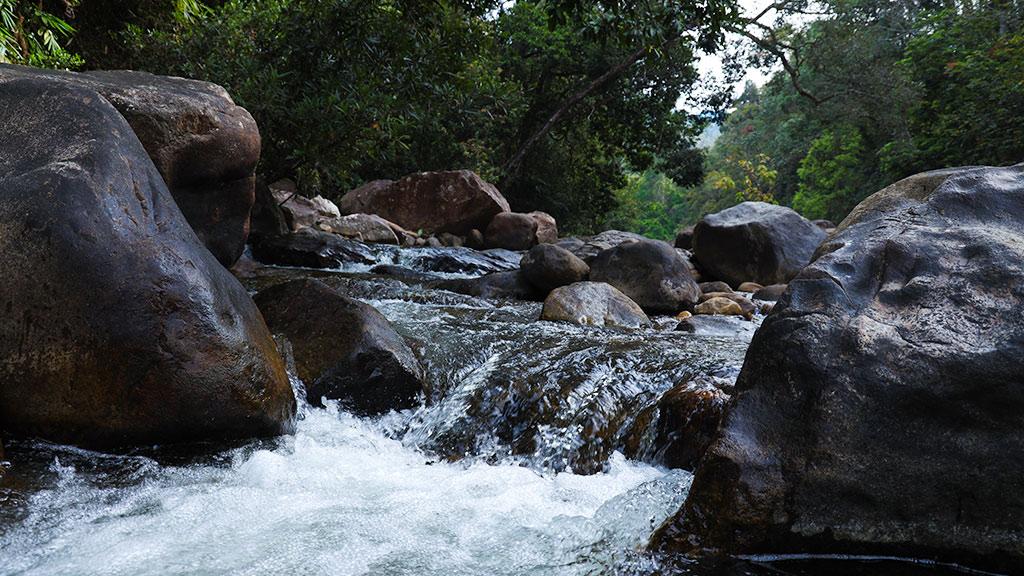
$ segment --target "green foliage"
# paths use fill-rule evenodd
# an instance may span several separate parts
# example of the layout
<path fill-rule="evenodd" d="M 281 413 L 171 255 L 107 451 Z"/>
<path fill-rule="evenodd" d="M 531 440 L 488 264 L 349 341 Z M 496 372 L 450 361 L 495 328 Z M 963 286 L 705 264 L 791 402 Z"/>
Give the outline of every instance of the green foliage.
<path fill-rule="evenodd" d="M 840 221 L 859 201 L 858 195 L 861 176 L 860 169 L 864 164 L 864 146 L 862 137 L 856 129 L 849 126 L 826 130 L 812 143 L 798 170 L 799 182 L 798 190 L 793 199 L 792 207 L 807 218 Z"/>
<path fill-rule="evenodd" d="M 0 62 L 28 65 L 47 68 L 70 69 L 80 66 L 82 62 L 80 57 L 66 50 L 64 43 L 76 30 L 63 19 L 45 8 L 43 3 L 27 2 L 16 0 L 0 0 Z M 70 0 L 64 3 L 66 11 L 70 11 L 78 4 L 78 0 Z"/>
<path fill-rule="evenodd" d="M 738 187 L 743 166 L 763 165 L 777 174 L 770 193 L 777 202 L 791 206 L 809 217 L 841 220 L 859 201 L 893 181 L 923 170 L 970 164 L 1004 165 L 1024 161 L 1024 4 L 1005 0 L 988 3 L 860 0 L 831 0 L 821 3 L 826 15 L 800 29 L 779 28 L 775 46 L 783 48 L 797 75 L 796 83 L 812 97 L 798 91 L 789 73 L 780 71 L 758 91 L 748 89 L 722 125 L 721 135 L 707 155 L 708 180 L 692 194 L 687 220 L 732 202 L 729 191 Z M 757 49 L 749 62 L 766 61 L 766 50 Z"/>
<path fill-rule="evenodd" d="M 651 238 L 673 241 L 686 205 L 686 190 L 678 185 L 671 178 L 652 169 L 641 173 L 632 173 L 626 176 L 626 185 L 616 191 L 617 206 L 602 222 L 602 228 L 632 231 Z"/>
<path fill-rule="evenodd" d="M 222 85 L 257 118 L 263 138 L 262 172 L 269 178 L 295 176 L 304 190 L 335 198 L 368 179 L 397 177 L 418 170 L 469 168 L 500 184 L 515 209 L 544 209 L 557 217 L 565 230 L 592 231 L 616 202 L 615 190 L 622 186 L 627 170 L 646 170 L 659 157 L 671 159 L 674 178 L 689 183 L 700 177 L 700 161 L 690 147 L 704 122 L 674 108 L 680 93 L 690 90 L 700 81 L 694 67 L 696 46 L 712 47 L 721 37 L 721 21 L 728 16 L 732 0 L 655 2 L 632 6 L 591 3 L 565 4 L 534 0 L 505 4 L 489 1 L 345 0 L 230 0 L 193 14 L 191 20 L 136 18 L 121 37 L 126 42 L 119 51 L 117 65 L 210 80 Z M 522 161 L 513 171 L 508 161 L 521 153 Z"/>

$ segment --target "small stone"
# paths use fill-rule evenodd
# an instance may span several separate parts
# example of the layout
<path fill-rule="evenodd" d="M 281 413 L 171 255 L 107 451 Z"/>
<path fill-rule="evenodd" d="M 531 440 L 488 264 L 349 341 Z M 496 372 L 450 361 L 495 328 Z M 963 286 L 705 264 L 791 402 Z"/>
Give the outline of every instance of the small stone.
<path fill-rule="evenodd" d="M 715 297 L 699 304 L 694 308 L 697 314 L 735 315 L 740 316 L 744 315 L 743 310 L 739 304 L 730 299 L 723 297 Z"/>
<path fill-rule="evenodd" d="M 711 282 L 703 282 L 699 284 L 702 293 L 728 293 L 733 291 L 731 287 L 727 283 L 720 281 L 713 281 Z"/>
<path fill-rule="evenodd" d="M 737 287 L 737 291 L 742 292 L 755 292 L 763 288 L 764 286 L 755 282 L 743 282 Z"/>
<path fill-rule="evenodd" d="M 674 317 L 678 320 L 684 320 L 692 317 L 692 313 L 688 311 L 681 311 Z"/>
<path fill-rule="evenodd" d="M 788 286 L 787 284 L 773 284 L 762 288 L 753 293 L 753 299 L 773 302 L 778 300 L 786 290 Z"/>

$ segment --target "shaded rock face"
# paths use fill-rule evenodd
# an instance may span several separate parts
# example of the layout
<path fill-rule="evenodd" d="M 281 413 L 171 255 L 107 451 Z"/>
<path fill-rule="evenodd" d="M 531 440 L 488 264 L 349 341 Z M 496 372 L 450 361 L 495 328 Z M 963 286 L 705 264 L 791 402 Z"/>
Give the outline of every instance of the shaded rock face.
<path fill-rule="evenodd" d="M 573 322 L 577 324 L 621 328 L 637 328 L 649 326 L 651 322 L 641 308 L 624 294 L 610 285 L 602 282 L 580 282 L 558 288 L 551 292 L 545 300 L 541 315 L 541 320 Z"/>
<path fill-rule="evenodd" d="M 484 234 L 486 246 L 490 248 L 501 248 L 520 251 L 527 250 L 537 243 L 538 222 L 528 214 L 504 212 L 494 216 Z"/>
<path fill-rule="evenodd" d="M 675 247 L 680 249 L 691 250 L 692 246 L 694 231 L 694 226 L 690 226 L 678 232 L 675 239 L 674 244 Z"/>
<path fill-rule="evenodd" d="M 528 251 L 523 257 L 520 264 L 522 272 L 526 279 L 540 291 L 547 293 L 556 288 L 586 280 L 589 274 L 589 266 L 570 252 L 553 244 L 539 244 Z"/>
<path fill-rule="evenodd" d="M 310 279 L 294 280 L 265 289 L 256 295 L 255 300 L 273 333 L 283 335 L 291 342 L 297 374 L 306 383 L 308 400 L 318 406 L 322 398 L 337 399 L 346 407 L 359 414 L 377 414 L 416 406 L 422 389 L 423 374 L 420 365 L 406 342 L 394 329 L 384 316 L 371 306 L 340 294 L 321 281 Z"/>
<path fill-rule="evenodd" d="M 309 198 L 299 194 L 295 183 L 287 179 L 283 179 L 269 185 L 275 205 L 281 210 L 290 230 L 296 231 L 309 227 L 316 227 L 321 220 L 334 219 L 340 217 L 340 212 L 336 205 L 320 196 Z"/>
<path fill-rule="evenodd" d="M 774 302 L 778 300 L 786 290 L 787 286 L 786 284 L 776 284 L 772 285 L 766 286 L 754 292 L 752 297 L 756 300 Z"/>
<path fill-rule="evenodd" d="M 720 212 L 705 216 L 694 228 L 693 251 L 703 273 L 736 286 L 748 280 L 765 285 L 787 282 L 809 263 L 815 251 L 828 234 L 789 208 L 760 202 L 744 202 Z"/>
<path fill-rule="evenodd" d="M 696 303 L 701 293 L 700 289 L 688 271 L 688 264 L 676 250 L 663 242 L 644 240 L 632 242 L 625 242 L 602 252 L 591 262 L 591 280 L 610 284 L 624 293 L 649 313 L 672 313 Z"/>
<path fill-rule="evenodd" d="M 60 72 L 0 64 L 0 82 L 20 78 L 45 78 L 98 92 L 126 119 L 163 178 L 181 212 L 203 243 L 226 268 L 236 261 L 244 249 L 249 229 L 249 218 L 254 199 L 254 173 L 261 149 L 260 135 L 255 121 L 245 109 L 235 105 L 226 91 L 218 85 L 199 81 L 132 71 L 98 71 L 82 73 Z"/>
<path fill-rule="evenodd" d="M 650 240 L 636 233 L 613 230 L 607 230 L 588 238 L 577 238 L 573 237 L 557 240 L 558 245 L 568 250 L 589 264 L 600 252 L 617 246 L 623 243 Z"/>
<path fill-rule="evenodd" d="M 406 229 L 431 234 L 446 232 L 465 236 L 473 229 L 484 230 L 496 214 L 510 211 L 508 203 L 496 188 L 471 171 L 426 172 L 411 174 L 397 181 L 380 180 L 370 182 L 346 194 L 339 203 L 339 208 L 343 214 L 361 213 L 375 214 Z"/>
<path fill-rule="evenodd" d="M 657 541 L 670 548 L 706 547 L 728 553 L 806 551 L 892 553 L 973 562 L 1005 570 L 1024 563 L 1024 492 L 1011 490 L 1024 474 L 1024 165 L 1008 168 L 977 168 L 942 174 L 924 188 L 921 176 L 894 185 L 865 200 L 824 247 L 816 261 L 796 277 L 754 337 L 736 386 L 738 393 L 717 438 L 701 464 L 683 513 L 662 530 Z"/>
<path fill-rule="evenodd" d="M 93 447 L 101 447 L 271 435 L 291 431 L 296 402 L 280 357 L 261 316 L 242 286 L 204 247 L 182 215 L 155 166 L 123 117 L 98 93 L 66 82 L 38 79 L 0 81 L 0 217 L 0 260 L 11 273 L 0 286 L 0 422 L 5 431 Z"/>
<path fill-rule="evenodd" d="M 344 238 L 338 235 L 309 228 L 283 235 L 257 239 L 252 246 L 252 253 L 256 260 L 266 264 L 271 264 L 312 268 L 338 268 L 345 264 L 372 264 L 376 262 L 376 256 L 361 242 Z"/>

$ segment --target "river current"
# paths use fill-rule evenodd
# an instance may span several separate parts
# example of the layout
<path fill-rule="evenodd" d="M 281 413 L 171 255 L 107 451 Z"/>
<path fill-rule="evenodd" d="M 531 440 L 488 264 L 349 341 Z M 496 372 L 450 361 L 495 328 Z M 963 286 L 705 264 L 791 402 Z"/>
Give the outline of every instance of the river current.
<path fill-rule="evenodd" d="M 681 507 L 693 476 L 687 471 L 665 469 L 632 418 L 670 387 L 698 379 L 728 388 L 737 375 L 756 322 L 724 321 L 694 334 L 674 331 L 670 319 L 656 320 L 661 329 L 626 332 L 537 321 L 540 304 L 487 300 L 419 287 L 352 267 L 330 273 L 266 267 L 244 279 L 252 289 L 289 278 L 313 275 L 378 308 L 412 344 L 429 376 L 424 406 L 378 418 L 358 418 L 332 402 L 324 409 L 301 406 L 295 435 L 228 446 L 150 447 L 119 454 L 106 454 L 23 439 L 8 444 L 6 471 L 0 478 L 0 575 L 375 575 L 455 575 L 742 574 L 938 574 L 936 569 L 880 560 L 867 563 L 748 560 L 706 565 L 644 553 L 650 532 Z M 394 262 L 422 269 L 403 252 L 394 256 Z M 292 378 L 298 395 L 304 395 L 302 383 Z"/>

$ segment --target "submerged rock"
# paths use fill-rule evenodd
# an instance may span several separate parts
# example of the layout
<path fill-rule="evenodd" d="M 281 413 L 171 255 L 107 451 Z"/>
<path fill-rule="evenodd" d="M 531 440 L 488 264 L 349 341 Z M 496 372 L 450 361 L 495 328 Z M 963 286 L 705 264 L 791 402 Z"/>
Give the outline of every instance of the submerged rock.
<path fill-rule="evenodd" d="M 496 272 L 473 278 L 461 278 L 441 280 L 430 283 L 429 287 L 482 298 L 501 299 L 533 300 L 538 301 L 544 299 L 544 294 L 528 281 L 520 270 L 510 270 L 508 271 Z"/>
<path fill-rule="evenodd" d="M 547 293 L 556 288 L 586 280 L 589 274 L 589 266 L 570 252 L 553 244 L 541 244 L 532 248 L 523 256 L 520 266 L 525 278 L 540 291 Z"/>
<path fill-rule="evenodd" d="M 318 280 L 302 279 L 289 281 L 263 290 L 256 295 L 255 300 L 272 331 L 285 336 L 292 346 L 297 373 L 306 385 L 308 398 L 311 404 L 320 405 L 323 398 L 340 400 L 342 405 L 358 414 L 374 414 L 414 407 L 422 391 L 422 369 L 409 346 L 382 314 L 369 305 L 344 296 Z"/>
<path fill-rule="evenodd" d="M 574 284 L 557 288 L 550 293 L 545 300 L 540 320 L 573 322 L 578 324 L 622 328 L 637 328 L 649 326 L 651 322 L 641 308 L 624 294 L 610 285 L 602 282 L 579 282 Z"/>
<path fill-rule="evenodd" d="M 769 551 L 888 554 L 945 559 L 1006 570 L 1024 564 L 1024 492 L 1007 489 L 1024 477 L 1024 218 L 1024 165 L 1007 168 L 980 168 L 920 176 L 895 184 L 864 201 L 842 224 L 815 262 L 796 277 L 754 338 L 736 386 L 738 393 L 715 442 L 702 461 L 684 510 L 660 532 L 655 544 L 680 551 L 697 547 L 729 554 Z"/>
<path fill-rule="evenodd" d="M 693 242 L 694 255 L 704 274 L 736 286 L 748 280 L 765 285 L 787 282 L 809 263 L 816 249 L 826 237 L 825 232 L 789 208 L 761 202 L 744 202 L 720 212 L 706 216 L 695 226 Z"/>
<path fill-rule="evenodd" d="M 262 263 L 313 268 L 337 268 L 347 264 L 372 264 L 376 262 L 376 257 L 365 244 L 330 233 L 307 228 L 281 236 L 260 239 L 252 244 L 253 256 Z"/>
<path fill-rule="evenodd" d="M 292 430 L 296 403 L 275 345 L 248 293 L 202 244 L 175 203 L 156 167 L 122 115 L 98 92 L 67 82 L 35 78 L 0 81 L 0 260 L 8 271 L 0 287 L 0 426 L 7 432 L 94 447 L 103 447 L 275 435 Z"/>
<path fill-rule="evenodd" d="M 627 446 L 626 455 L 632 458 L 658 462 L 670 468 L 693 470 L 709 447 L 721 422 L 729 396 L 716 386 L 704 381 L 688 381 L 679 384 L 665 392 L 656 403 L 641 413 Z"/>
<path fill-rule="evenodd" d="M 449 232 L 459 235 L 467 235 L 473 229 L 484 230 L 497 213 L 510 212 L 508 202 L 493 185 L 486 182 L 473 172 L 466 170 L 456 171 L 415 173 L 396 181 L 383 180 L 373 181 L 347 193 L 338 204 L 344 214 L 364 213 L 377 215 L 406 229 L 430 234 Z"/>
<path fill-rule="evenodd" d="M 662 313 L 674 313 L 697 302 L 701 290 L 689 272 L 689 267 L 680 254 L 665 242 L 642 240 L 631 242 L 625 242 L 600 253 L 591 263 L 591 280 L 610 284 L 620 290 L 647 312 Z"/>
<path fill-rule="evenodd" d="M 421 271 L 463 274 L 486 274 L 517 269 L 520 257 L 517 253 L 498 250 L 479 251 L 467 248 L 455 248 L 440 247 L 410 250 L 406 255 L 410 267 Z"/>
<path fill-rule="evenodd" d="M 254 171 L 260 155 L 260 136 L 256 123 L 248 112 L 235 104 L 224 89 L 212 83 L 133 71 L 98 71 L 74 73 L 0 64 L 0 83 L 21 78 L 48 80 L 97 92 L 124 117 L 152 160 L 182 213 L 202 242 L 225 267 L 230 267 L 239 257 L 244 249 L 249 229 L 249 218 L 254 199 Z"/>
<path fill-rule="evenodd" d="M 491 248 L 501 248 L 518 251 L 527 250 L 537 243 L 537 235 L 538 225 L 536 220 L 531 215 L 508 212 L 503 212 L 495 215 L 486 229 L 484 235 L 486 245 Z"/>

